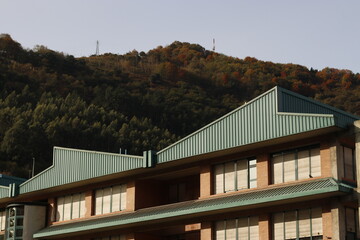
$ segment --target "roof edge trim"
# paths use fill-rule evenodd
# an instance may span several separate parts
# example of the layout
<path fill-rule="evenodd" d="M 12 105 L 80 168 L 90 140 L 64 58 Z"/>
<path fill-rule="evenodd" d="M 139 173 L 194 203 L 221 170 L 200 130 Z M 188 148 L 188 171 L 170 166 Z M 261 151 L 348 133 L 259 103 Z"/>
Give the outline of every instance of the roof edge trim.
<path fill-rule="evenodd" d="M 54 163 L 54 159 L 53 162 L 53 164 L 49 167 L 35 175 L 34 177 L 30 178 L 24 182 L 19 185 L 21 187 L 35 178 L 37 178 L 42 175 L 46 172 L 50 170 L 55 167 Z"/>
<path fill-rule="evenodd" d="M 334 118 L 336 117 L 332 114 L 322 114 L 306 113 L 299 113 L 283 112 L 277 112 L 278 115 L 282 115 L 297 116 L 314 117 L 323 117 L 330 118 Z"/>
<path fill-rule="evenodd" d="M 130 216 L 122 220 L 117 218 L 120 215 L 107 218 L 108 217 L 101 217 L 101 218 L 70 223 L 62 225 L 54 225 L 41 230 L 33 235 L 36 238 L 43 238 L 51 236 L 60 236 L 65 234 L 77 232 L 77 233 L 86 231 L 90 229 L 99 229 L 122 225 L 124 226 L 129 224 L 138 223 L 142 223 L 162 219 L 170 219 L 176 217 L 180 217 L 197 213 L 204 213 L 209 212 L 211 215 L 215 211 L 226 209 L 231 209 L 270 202 L 275 202 L 288 199 L 298 198 L 335 192 L 350 193 L 354 188 L 342 184 L 330 177 L 331 178 L 324 178 L 312 181 L 303 182 L 299 185 L 304 187 L 304 188 L 297 192 L 288 191 L 289 188 L 296 188 L 299 184 L 290 184 L 286 186 L 275 187 L 271 189 L 259 190 L 254 194 L 268 193 L 264 195 L 252 196 L 249 195 L 254 193 L 248 193 L 225 196 L 211 199 L 201 200 L 190 200 L 188 205 L 182 205 L 185 203 L 172 204 L 172 207 L 164 210 L 162 210 L 157 207 L 153 207 L 153 214 L 149 214 L 148 209 L 141 209 L 133 213 L 129 213 Z M 280 195 L 276 192 L 269 192 L 274 190 L 283 191 Z M 250 196 L 250 197 L 241 198 L 241 196 Z M 171 214 L 167 213 L 171 210 Z"/>
<path fill-rule="evenodd" d="M 71 148 L 62 147 L 54 146 L 54 150 L 58 149 L 71 151 L 78 152 L 92 153 L 97 154 L 113 155 L 120 156 L 124 156 L 129 157 L 142 159 L 144 157 L 142 156 L 126 154 L 115 153 L 107 152 L 98 151 L 90 150 L 79 149 Z"/>

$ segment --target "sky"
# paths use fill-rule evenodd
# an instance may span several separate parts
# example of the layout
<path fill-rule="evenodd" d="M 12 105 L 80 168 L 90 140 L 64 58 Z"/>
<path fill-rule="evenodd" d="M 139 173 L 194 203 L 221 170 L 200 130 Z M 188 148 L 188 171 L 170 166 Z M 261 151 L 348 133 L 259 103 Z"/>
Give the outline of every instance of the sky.
<path fill-rule="evenodd" d="M 326 67 L 351 70 L 355 73 L 360 73 L 360 0 L 352 0 L 229 0 L 102 0 L 0 0 L 0 33 L 8 33 L 25 48 L 31 49 L 38 45 L 43 45 L 53 50 L 80 57 L 95 54 L 98 40 L 100 54 L 107 53 L 124 54 L 133 50 L 146 52 L 158 46 L 165 46 L 177 41 L 199 44 L 211 51 L 214 38 L 216 52 L 239 58 L 254 57 L 260 60 L 278 63 L 293 63 L 320 70 Z"/>

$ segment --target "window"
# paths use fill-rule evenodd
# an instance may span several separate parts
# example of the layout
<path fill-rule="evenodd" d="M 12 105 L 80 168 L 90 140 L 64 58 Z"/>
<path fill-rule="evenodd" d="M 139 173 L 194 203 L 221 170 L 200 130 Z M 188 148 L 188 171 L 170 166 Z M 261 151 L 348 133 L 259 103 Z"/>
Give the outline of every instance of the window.
<path fill-rule="evenodd" d="M 273 240 L 294 240 L 292 239 L 301 240 L 315 240 L 322 239 L 322 212 L 321 208 L 312 208 L 310 209 L 306 209 L 290 211 L 282 212 L 273 214 L 272 222 L 273 226 Z"/>
<path fill-rule="evenodd" d="M 174 203 L 184 201 L 186 201 L 186 183 L 182 183 L 177 183 L 169 185 L 169 199 L 170 203 Z"/>
<path fill-rule="evenodd" d="M 122 184 L 124 185 L 118 185 L 100 189 L 96 190 L 95 195 L 95 215 L 104 214 L 112 212 L 120 211 L 126 209 L 126 185 Z"/>
<path fill-rule="evenodd" d="M 215 225 L 215 240 L 235 240 L 239 239 L 250 240 L 254 240 L 259 239 L 258 216 L 253 216 L 251 217 L 246 217 L 234 219 L 227 220 L 217 221 Z"/>
<path fill-rule="evenodd" d="M 64 196 L 57 198 L 57 208 L 56 221 L 63 221 L 84 217 L 85 215 L 85 194 L 83 193 L 79 193 L 77 194 L 73 194 Z"/>
<path fill-rule="evenodd" d="M 342 155 L 343 155 L 344 173 L 344 178 L 352 180 L 355 180 L 355 163 L 354 165 L 355 160 L 354 153 L 354 149 L 342 146 L 341 149 Z"/>
<path fill-rule="evenodd" d="M 321 172 L 320 149 L 318 145 L 309 147 L 291 150 L 278 153 L 272 154 L 271 165 L 272 163 L 272 182 L 275 184 L 315 177 L 321 176 Z"/>
<path fill-rule="evenodd" d="M 353 240 L 357 239 L 358 225 L 358 217 L 357 210 L 352 208 L 345 208 L 345 217 L 346 235 L 346 240 Z"/>
<path fill-rule="evenodd" d="M 244 160 L 233 161 L 215 165 L 214 170 L 214 193 L 216 194 L 229 192 L 244 189 L 251 188 L 255 188 L 257 185 L 257 178 L 256 159 L 242 159 Z"/>
<path fill-rule="evenodd" d="M 118 235 L 116 236 L 111 236 L 99 238 L 92 239 L 95 240 L 126 240 L 126 239 L 125 235 Z"/>
<path fill-rule="evenodd" d="M 186 240 L 186 238 L 185 234 L 177 234 L 179 235 L 174 235 L 165 237 L 166 240 Z"/>
<path fill-rule="evenodd" d="M 0 211 L 0 231 L 4 231 L 5 230 L 6 216 L 6 212 L 4 211 Z"/>
<path fill-rule="evenodd" d="M 6 234 L 6 239 L 12 240 L 15 239 L 23 239 L 23 228 L 24 210 L 24 206 L 16 206 L 8 208 L 8 214 Z"/>

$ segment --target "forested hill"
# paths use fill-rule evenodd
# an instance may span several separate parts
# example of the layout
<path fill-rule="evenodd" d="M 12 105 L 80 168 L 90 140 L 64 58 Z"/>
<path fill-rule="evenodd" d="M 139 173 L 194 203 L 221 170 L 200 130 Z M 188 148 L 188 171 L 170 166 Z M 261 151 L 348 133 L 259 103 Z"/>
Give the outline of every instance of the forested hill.
<path fill-rule="evenodd" d="M 142 155 L 143 150 L 159 150 L 271 88 L 277 85 L 316 99 L 360 116 L 360 75 L 347 70 L 330 69 L 316 70 L 293 64 L 279 64 L 261 61 L 250 57 L 239 59 L 206 50 L 201 45 L 177 42 L 165 47 L 158 47 L 146 53 L 135 50 L 124 55 L 108 54 L 79 58 L 53 51 L 43 46 L 37 46 L 31 50 L 26 50 L 8 35 L 2 34 L 0 38 L 0 172 L 27 177 L 31 168 L 32 158 L 36 158 L 36 173 L 52 164 L 52 146 L 59 146 L 113 152 L 126 149 L 128 154 Z"/>

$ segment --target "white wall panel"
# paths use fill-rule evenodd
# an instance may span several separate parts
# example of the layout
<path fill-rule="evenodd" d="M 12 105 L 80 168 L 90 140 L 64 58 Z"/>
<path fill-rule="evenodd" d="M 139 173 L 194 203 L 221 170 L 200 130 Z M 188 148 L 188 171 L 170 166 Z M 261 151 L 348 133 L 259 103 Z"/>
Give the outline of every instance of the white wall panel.
<path fill-rule="evenodd" d="M 283 156 L 281 155 L 276 155 L 278 156 L 274 156 L 272 160 L 272 176 L 273 180 L 272 182 L 276 184 L 278 183 L 282 183 L 283 181 Z"/>
<path fill-rule="evenodd" d="M 234 191 L 235 189 L 235 171 L 234 166 L 235 168 L 235 163 L 233 162 L 229 162 L 225 163 L 225 192 Z"/>
<path fill-rule="evenodd" d="M 103 191 L 103 209 L 102 214 L 110 213 L 111 211 L 111 189 L 112 191 L 111 187 L 107 187 L 109 188 L 104 188 Z"/>
<path fill-rule="evenodd" d="M 241 160 L 237 162 L 237 186 L 238 190 L 243 189 L 247 189 L 248 187 L 248 161 L 246 160 Z"/>
<path fill-rule="evenodd" d="M 322 210 L 319 206 L 319 208 L 313 208 L 311 213 L 312 215 L 312 235 L 314 236 L 323 235 L 322 224 Z"/>
<path fill-rule="evenodd" d="M 116 185 L 118 186 L 113 186 L 112 193 L 112 210 L 113 212 L 118 211 L 120 211 L 121 197 L 121 185 Z"/>
<path fill-rule="evenodd" d="M 70 220 L 71 218 L 71 212 L 72 208 L 71 210 L 72 204 L 72 196 L 70 195 L 66 196 L 65 195 L 64 206 L 64 219 L 62 220 Z"/>
<path fill-rule="evenodd" d="M 321 176 L 321 166 L 320 149 L 318 148 L 314 148 L 316 149 L 311 149 L 311 173 L 312 177 L 317 177 Z"/>
<path fill-rule="evenodd" d="M 224 193 L 224 168 L 223 164 L 220 164 L 215 166 L 214 172 L 215 178 L 214 176 L 215 182 L 215 194 Z"/>
<path fill-rule="evenodd" d="M 284 182 L 295 181 L 295 157 L 294 153 L 290 153 L 288 154 L 284 154 Z"/>
<path fill-rule="evenodd" d="M 298 179 L 300 180 L 309 178 L 310 170 L 310 157 L 309 150 L 298 151 Z"/>
<path fill-rule="evenodd" d="M 73 194 L 72 199 L 72 214 L 71 219 L 75 219 L 80 217 L 80 194 Z"/>
<path fill-rule="evenodd" d="M 216 227 L 215 232 L 216 240 L 226 240 L 225 237 L 225 232 L 224 221 L 219 221 L 217 222 L 216 223 Z"/>
<path fill-rule="evenodd" d="M 103 198 L 103 189 L 99 189 L 95 191 L 95 215 L 97 215 L 102 214 Z"/>

